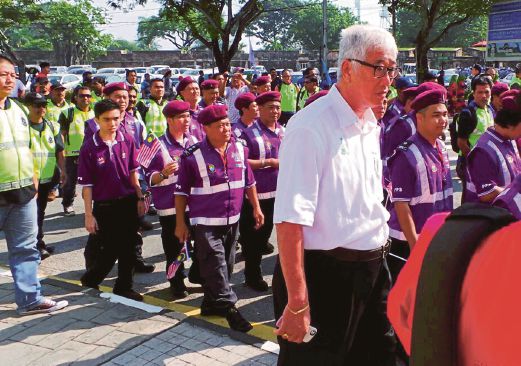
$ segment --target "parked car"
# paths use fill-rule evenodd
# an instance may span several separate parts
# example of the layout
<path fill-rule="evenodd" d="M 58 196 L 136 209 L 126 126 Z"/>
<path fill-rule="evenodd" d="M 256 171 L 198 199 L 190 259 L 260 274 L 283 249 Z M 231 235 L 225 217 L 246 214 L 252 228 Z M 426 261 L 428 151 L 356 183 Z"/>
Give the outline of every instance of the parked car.
<path fill-rule="evenodd" d="M 154 72 L 154 69 L 151 67 L 137 67 L 135 68 L 131 68 L 138 74 L 143 74 L 148 73 L 150 74 Z"/>
<path fill-rule="evenodd" d="M 70 65 L 67 70 L 70 74 L 71 69 L 83 69 L 91 71 L 96 70 L 91 66 L 93 65 Z"/>
<path fill-rule="evenodd" d="M 455 75 L 458 76 L 458 74 L 454 72 L 450 73 L 449 74 L 448 70 L 445 70 L 444 79 L 444 86 L 447 87 L 449 86 L 451 78 Z"/>
<path fill-rule="evenodd" d="M 55 74 L 64 74 L 68 73 L 68 68 L 65 66 L 51 66 L 50 69 L 50 73 Z"/>
<path fill-rule="evenodd" d="M 126 73 L 126 69 L 124 68 L 102 68 L 98 70 L 97 69 L 97 73 L 102 74 L 118 74 L 123 75 Z"/>
<path fill-rule="evenodd" d="M 47 77 L 51 83 L 55 82 L 59 82 L 69 90 L 71 90 L 81 83 L 82 79 L 81 76 L 80 76 L 73 74 L 49 74 Z"/>
<path fill-rule="evenodd" d="M 71 69 L 69 69 L 67 73 L 72 74 L 78 75 L 82 75 L 85 72 L 90 72 L 94 73 L 96 72 L 95 69 L 76 68 L 75 68 Z"/>
<path fill-rule="evenodd" d="M 503 79 L 500 79 L 500 82 L 505 83 L 509 86 L 512 79 L 515 75 L 516 74 L 512 72 L 512 73 L 507 74 Z"/>
<path fill-rule="evenodd" d="M 120 74 L 110 73 L 95 73 L 97 74 L 93 74 L 93 78 L 98 77 L 102 78 L 105 82 L 107 84 L 113 82 L 124 82 L 125 80 L 125 76 Z"/>
<path fill-rule="evenodd" d="M 153 65 L 149 67 L 153 69 L 153 73 L 157 73 L 158 68 L 159 69 L 170 68 L 169 65 Z"/>

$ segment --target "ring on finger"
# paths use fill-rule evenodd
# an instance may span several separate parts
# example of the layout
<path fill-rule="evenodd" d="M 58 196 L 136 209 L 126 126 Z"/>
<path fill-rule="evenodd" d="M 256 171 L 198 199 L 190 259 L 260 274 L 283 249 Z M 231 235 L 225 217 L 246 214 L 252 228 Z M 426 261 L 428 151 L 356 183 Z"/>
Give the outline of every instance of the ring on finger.
<path fill-rule="evenodd" d="M 289 337 L 287 333 L 284 333 L 282 336 L 283 339 L 288 339 Z"/>

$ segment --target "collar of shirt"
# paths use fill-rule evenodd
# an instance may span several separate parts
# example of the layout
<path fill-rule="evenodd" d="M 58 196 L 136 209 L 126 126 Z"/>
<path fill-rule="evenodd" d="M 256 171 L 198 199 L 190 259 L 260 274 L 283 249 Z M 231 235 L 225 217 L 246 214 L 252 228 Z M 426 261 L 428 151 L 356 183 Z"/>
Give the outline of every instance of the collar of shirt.
<path fill-rule="evenodd" d="M 502 143 L 511 143 L 509 139 L 506 139 L 497 132 L 494 127 L 488 127 L 486 133 L 487 133 L 494 139 Z"/>
<path fill-rule="evenodd" d="M 330 91 L 326 97 L 332 98 L 334 102 L 331 104 L 343 130 L 354 124 L 362 133 L 368 133 L 372 130 L 377 127 L 377 121 L 371 109 L 367 107 L 362 119 L 357 116 L 350 106 L 342 96 L 335 85 Z"/>
<path fill-rule="evenodd" d="M 190 135 L 185 133 L 184 135 L 183 133 L 183 145 L 182 145 L 171 135 L 169 130 L 166 130 L 168 131 L 164 134 L 165 138 L 165 139 L 169 145 L 174 146 L 178 146 L 182 148 L 185 148 L 189 140 Z"/>
<path fill-rule="evenodd" d="M 10 108 L 11 102 L 9 98 L 6 98 L 4 103 L 5 103 L 3 108 L 0 108 L 0 110 L 5 110 Z"/>
<path fill-rule="evenodd" d="M 255 122 L 255 126 L 259 129 L 273 135 L 278 135 L 282 126 L 277 122 L 276 121 L 275 128 L 273 131 L 262 123 L 258 118 Z"/>
<path fill-rule="evenodd" d="M 93 140 L 96 147 L 99 147 L 103 141 L 100 136 L 100 130 L 99 130 L 94 134 L 93 135 Z M 113 141 L 117 141 L 121 142 L 124 141 L 124 137 L 122 133 L 119 131 L 117 131 L 116 134 L 116 139 Z"/>

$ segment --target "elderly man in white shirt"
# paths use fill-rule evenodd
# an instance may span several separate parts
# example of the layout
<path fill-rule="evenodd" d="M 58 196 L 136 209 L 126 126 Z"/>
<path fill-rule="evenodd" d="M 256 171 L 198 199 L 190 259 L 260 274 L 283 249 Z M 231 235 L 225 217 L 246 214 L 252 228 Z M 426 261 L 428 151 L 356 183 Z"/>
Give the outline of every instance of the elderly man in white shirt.
<path fill-rule="evenodd" d="M 240 117 L 239 112 L 235 106 L 235 101 L 239 95 L 250 91 L 249 85 L 251 84 L 248 81 L 241 73 L 238 72 L 233 74 L 231 83 L 231 87 L 226 87 L 225 91 L 225 95 L 226 103 L 228 107 L 228 115 L 230 120 L 232 124 L 237 122 Z"/>
<path fill-rule="evenodd" d="M 379 127 L 370 107 L 382 104 L 392 81 L 399 73 L 396 66 L 397 46 L 391 34 L 383 29 L 357 24 L 344 30 L 340 41 L 338 81 L 328 94 L 296 114 L 289 122 L 280 152 L 280 164 L 275 205 L 274 221 L 277 225 L 279 256 L 273 279 L 275 314 L 278 324 L 277 334 L 280 346 L 279 365 L 395 365 L 396 338 L 385 314 L 386 297 L 391 285 L 386 256 L 389 250 L 387 221 L 390 216 L 382 205 L 381 173 L 382 169 L 379 146 Z M 302 342 L 311 324 L 318 332 L 308 344 Z"/>

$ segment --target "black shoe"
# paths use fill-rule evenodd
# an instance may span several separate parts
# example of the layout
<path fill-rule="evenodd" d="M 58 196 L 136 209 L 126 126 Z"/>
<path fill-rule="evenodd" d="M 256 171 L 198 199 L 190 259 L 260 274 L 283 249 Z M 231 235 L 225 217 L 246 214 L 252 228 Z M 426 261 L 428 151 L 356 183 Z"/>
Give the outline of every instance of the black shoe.
<path fill-rule="evenodd" d="M 263 247 L 261 254 L 264 255 L 268 255 L 273 253 L 275 248 L 274 249 L 274 245 L 268 242 L 265 247 L 264 249 Z"/>
<path fill-rule="evenodd" d="M 225 309 L 221 308 L 205 307 L 203 303 L 201 306 L 201 315 L 204 316 L 215 316 L 226 317 L 228 313 L 228 309 L 224 308 Z"/>
<path fill-rule="evenodd" d="M 55 250 L 55 248 L 51 246 L 45 246 L 45 248 L 50 254 L 54 254 Z"/>
<path fill-rule="evenodd" d="M 51 254 L 44 248 L 38 248 L 38 250 L 40 254 L 41 260 L 45 260 L 46 258 L 50 257 Z"/>
<path fill-rule="evenodd" d="M 199 273 L 193 273 L 196 271 L 190 270 L 189 271 L 188 278 L 189 282 L 193 284 L 197 284 L 201 285 L 203 284 L 203 280 L 200 275 Z"/>
<path fill-rule="evenodd" d="M 262 278 L 257 280 L 252 281 L 246 280 L 245 284 L 250 288 L 256 291 L 260 292 L 264 292 L 268 291 L 269 286 L 268 285 L 266 281 L 265 282 Z"/>
<path fill-rule="evenodd" d="M 143 300 L 143 296 L 137 292 L 131 289 L 127 290 L 123 290 L 113 289 L 113 293 L 120 296 L 131 299 L 133 300 L 142 302 Z"/>
<path fill-rule="evenodd" d="M 173 297 L 176 299 L 186 298 L 189 294 L 187 290 L 187 288 L 183 281 L 180 281 L 175 283 L 173 282 L 170 283 L 170 291 Z"/>
<path fill-rule="evenodd" d="M 154 272 L 155 268 L 155 265 L 151 263 L 149 263 L 142 261 L 137 261 L 135 267 L 135 272 L 142 273 L 150 273 Z"/>
<path fill-rule="evenodd" d="M 154 206 L 150 205 L 147 214 L 153 216 L 157 215 L 157 211 Z"/>
<path fill-rule="evenodd" d="M 229 308 L 227 313 L 226 315 L 226 319 L 231 329 L 241 332 L 245 333 L 251 330 L 254 327 L 245 319 L 244 319 L 238 310 L 234 305 L 233 307 Z"/>
<path fill-rule="evenodd" d="M 153 224 L 152 224 L 144 219 L 145 218 L 140 218 L 139 224 L 140 226 L 140 230 L 145 231 L 149 231 L 153 229 Z"/>
<path fill-rule="evenodd" d="M 99 290 L 99 286 L 94 284 L 89 283 L 82 278 L 80 280 L 81 284 L 83 287 L 87 287 L 97 290 Z"/>

